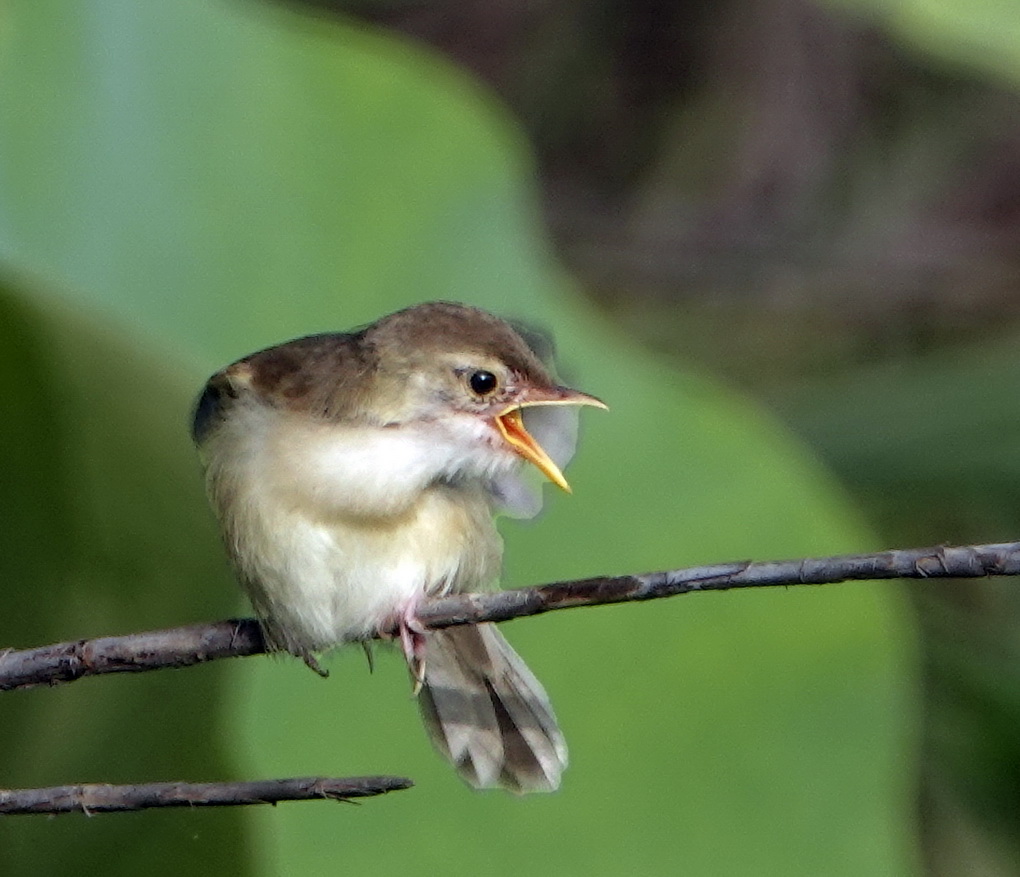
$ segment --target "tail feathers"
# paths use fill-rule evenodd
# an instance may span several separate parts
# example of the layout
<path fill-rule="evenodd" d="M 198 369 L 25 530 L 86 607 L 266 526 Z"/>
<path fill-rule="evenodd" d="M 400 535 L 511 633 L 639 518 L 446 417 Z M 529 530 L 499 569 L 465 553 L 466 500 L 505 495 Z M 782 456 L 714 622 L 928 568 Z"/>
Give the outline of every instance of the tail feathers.
<path fill-rule="evenodd" d="M 567 763 L 567 748 L 543 686 L 493 625 L 485 624 L 431 632 L 428 636 L 425 684 L 418 698 L 423 720 L 435 747 L 453 763 L 463 779 L 476 788 L 502 787 L 517 793 L 556 790 Z"/>

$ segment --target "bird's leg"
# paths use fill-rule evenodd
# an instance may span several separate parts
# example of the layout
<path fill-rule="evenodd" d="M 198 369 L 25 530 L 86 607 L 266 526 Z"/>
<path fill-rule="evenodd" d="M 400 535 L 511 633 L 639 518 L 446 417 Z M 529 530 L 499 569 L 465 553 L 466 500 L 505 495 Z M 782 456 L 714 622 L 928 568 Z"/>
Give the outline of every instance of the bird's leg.
<path fill-rule="evenodd" d="M 421 599 L 417 597 L 408 602 L 398 616 L 397 625 L 403 653 L 413 680 L 413 697 L 418 695 L 425 680 L 426 656 L 426 629 L 417 618 L 417 610 Z"/>

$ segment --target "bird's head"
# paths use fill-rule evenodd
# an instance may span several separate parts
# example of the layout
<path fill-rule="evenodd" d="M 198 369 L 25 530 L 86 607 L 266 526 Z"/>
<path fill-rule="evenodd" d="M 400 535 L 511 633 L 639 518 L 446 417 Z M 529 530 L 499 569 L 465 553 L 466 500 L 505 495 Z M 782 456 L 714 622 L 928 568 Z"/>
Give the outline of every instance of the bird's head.
<path fill-rule="evenodd" d="M 607 408 L 598 398 L 558 384 L 531 347 L 514 327 L 484 311 L 451 303 L 432 303 L 416 306 L 386 317 L 364 330 L 363 343 L 372 351 L 375 367 L 368 399 L 385 422 L 396 424 L 415 423 L 432 426 L 438 435 L 460 446 L 483 462 L 521 458 L 535 465 L 551 481 L 566 491 L 571 490 L 558 465 L 525 425 L 525 412 L 539 407 L 584 405 Z"/>

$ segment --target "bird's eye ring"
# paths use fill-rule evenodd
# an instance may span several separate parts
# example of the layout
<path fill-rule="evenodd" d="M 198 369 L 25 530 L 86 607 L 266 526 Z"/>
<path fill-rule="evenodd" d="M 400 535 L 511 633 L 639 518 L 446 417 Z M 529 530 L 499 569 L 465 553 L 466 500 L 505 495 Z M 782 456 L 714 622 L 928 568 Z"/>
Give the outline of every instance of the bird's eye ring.
<path fill-rule="evenodd" d="M 471 373 L 468 379 L 469 386 L 474 393 L 479 396 L 485 396 L 490 394 L 498 387 L 498 382 L 496 376 L 491 372 L 484 370 L 478 370 Z"/>

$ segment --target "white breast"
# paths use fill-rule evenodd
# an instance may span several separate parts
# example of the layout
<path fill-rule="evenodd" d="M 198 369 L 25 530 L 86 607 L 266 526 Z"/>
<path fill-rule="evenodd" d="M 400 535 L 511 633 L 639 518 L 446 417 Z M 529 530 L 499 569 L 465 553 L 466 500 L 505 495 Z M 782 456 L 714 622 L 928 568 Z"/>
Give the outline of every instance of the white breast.
<path fill-rule="evenodd" d="M 493 583 L 499 573 L 503 545 L 494 527 L 486 481 L 477 477 L 437 481 L 437 471 L 449 466 L 447 450 L 431 447 L 427 432 L 344 427 L 267 417 L 264 410 L 235 418 L 211 440 L 206 451 L 210 490 L 228 535 L 230 549 L 254 605 L 276 647 L 304 655 L 369 635 L 422 595 L 481 588 Z"/>

